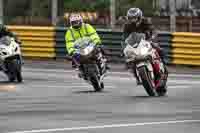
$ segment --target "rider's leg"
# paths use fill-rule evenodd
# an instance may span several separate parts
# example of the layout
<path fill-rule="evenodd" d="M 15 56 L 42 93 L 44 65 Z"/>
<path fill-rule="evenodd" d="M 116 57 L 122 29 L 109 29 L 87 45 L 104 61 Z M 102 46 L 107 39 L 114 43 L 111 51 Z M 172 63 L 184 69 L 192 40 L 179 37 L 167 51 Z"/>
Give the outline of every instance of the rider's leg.
<path fill-rule="evenodd" d="M 153 41 L 152 46 L 154 48 L 155 48 L 159 55 L 164 65 L 165 73 L 167 75 L 168 75 L 168 71 L 166 65 L 166 63 L 164 59 L 165 54 L 164 56 L 164 51 L 162 49 L 159 45 L 158 43 L 154 43 Z"/>
<path fill-rule="evenodd" d="M 78 68 L 79 64 L 73 56 L 72 59 L 72 68 L 76 68 L 74 69 Z"/>
<path fill-rule="evenodd" d="M 164 57 L 164 53 L 162 49 L 159 45 L 160 44 L 156 43 L 153 42 L 151 43 L 153 48 L 155 48 L 158 53 L 160 57 L 163 62 L 164 64 L 165 62 Z"/>

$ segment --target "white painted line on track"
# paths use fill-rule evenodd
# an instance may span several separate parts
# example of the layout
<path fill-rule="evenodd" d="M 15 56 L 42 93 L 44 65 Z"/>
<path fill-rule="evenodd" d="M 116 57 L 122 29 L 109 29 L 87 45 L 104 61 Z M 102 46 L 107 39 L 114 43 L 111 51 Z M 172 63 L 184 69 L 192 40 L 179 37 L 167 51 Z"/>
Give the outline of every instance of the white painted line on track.
<path fill-rule="evenodd" d="M 168 83 L 174 83 L 175 84 L 180 83 L 184 85 L 200 85 L 200 82 L 199 81 L 187 80 L 168 80 Z"/>
<path fill-rule="evenodd" d="M 143 126 L 150 125 L 155 125 L 168 124 L 185 123 L 196 123 L 200 122 L 200 120 L 178 120 L 174 121 L 170 121 L 156 122 L 152 122 L 136 123 L 120 124 L 103 125 L 101 126 L 91 126 L 79 127 L 63 128 L 47 129 L 33 130 L 21 131 L 9 132 L 12 133 L 43 133 L 50 132 L 67 131 L 73 131 L 82 130 L 99 129 L 112 128 L 129 127 Z"/>
<path fill-rule="evenodd" d="M 171 85 L 167 87 L 169 88 L 167 89 L 176 89 L 181 88 L 182 89 L 191 88 L 191 86 L 181 85 L 172 85 L 174 86 Z"/>

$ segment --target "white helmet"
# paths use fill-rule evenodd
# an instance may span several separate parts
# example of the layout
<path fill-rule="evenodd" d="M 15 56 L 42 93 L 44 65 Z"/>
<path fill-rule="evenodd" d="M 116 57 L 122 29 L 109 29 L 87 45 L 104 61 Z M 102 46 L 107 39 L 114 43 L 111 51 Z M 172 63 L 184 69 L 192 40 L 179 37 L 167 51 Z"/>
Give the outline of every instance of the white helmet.
<path fill-rule="evenodd" d="M 143 17 L 143 15 L 142 11 L 138 8 L 130 8 L 127 12 L 127 16 L 128 20 L 134 23 L 136 23 L 140 22 L 142 17 Z"/>
<path fill-rule="evenodd" d="M 73 28 L 77 29 L 80 28 L 83 22 L 83 19 L 81 15 L 79 14 L 71 14 L 70 17 L 69 21 L 70 19 L 70 24 Z"/>

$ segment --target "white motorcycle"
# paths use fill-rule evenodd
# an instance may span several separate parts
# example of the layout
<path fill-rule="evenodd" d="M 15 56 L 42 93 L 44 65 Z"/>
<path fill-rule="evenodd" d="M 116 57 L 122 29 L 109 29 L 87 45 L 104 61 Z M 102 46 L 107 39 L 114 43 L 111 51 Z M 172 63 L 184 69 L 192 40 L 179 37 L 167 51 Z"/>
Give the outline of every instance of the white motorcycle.
<path fill-rule="evenodd" d="M 22 82 L 23 78 L 22 79 L 22 74 L 21 70 L 22 66 L 22 60 L 20 47 L 18 43 L 16 42 L 14 38 L 7 36 L 3 36 L 5 37 L 0 38 L 0 70 L 4 72 L 7 76 L 10 82 L 14 82 L 16 79 L 18 82 Z"/>
<path fill-rule="evenodd" d="M 126 46 L 123 51 L 126 58 L 127 65 L 128 64 L 131 68 L 133 73 L 134 71 L 136 75 L 142 84 L 149 96 L 161 96 L 165 95 L 167 91 L 166 86 L 167 79 L 168 73 L 166 73 L 164 64 L 163 63 L 156 50 L 152 47 L 151 42 L 145 40 L 145 35 L 140 33 L 131 33 L 125 42 Z"/>

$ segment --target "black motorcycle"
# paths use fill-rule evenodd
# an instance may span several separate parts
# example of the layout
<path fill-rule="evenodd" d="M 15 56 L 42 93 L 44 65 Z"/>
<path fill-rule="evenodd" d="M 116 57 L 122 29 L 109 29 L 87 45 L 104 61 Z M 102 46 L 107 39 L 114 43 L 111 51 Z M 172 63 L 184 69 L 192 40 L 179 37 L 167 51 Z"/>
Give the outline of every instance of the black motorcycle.
<path fill-rule="evenodd" d="M 89 37 L 84 37 L 80 39 L 79 38 L 76 42 L 75 40 L 75 46 L 76 50 L 80 55 L 80 59 L 78 63 L 79 65 L 79 70 L 82 75 L 78 77 L 82 78 L 93 86 L 94 90 L 98 92 L 103 90 L 104 88 L 103 78 L 105 77 L 106 71 L 106 60 L 103 56 L 102 52 L 101 51 L 93 42 Z"/>

